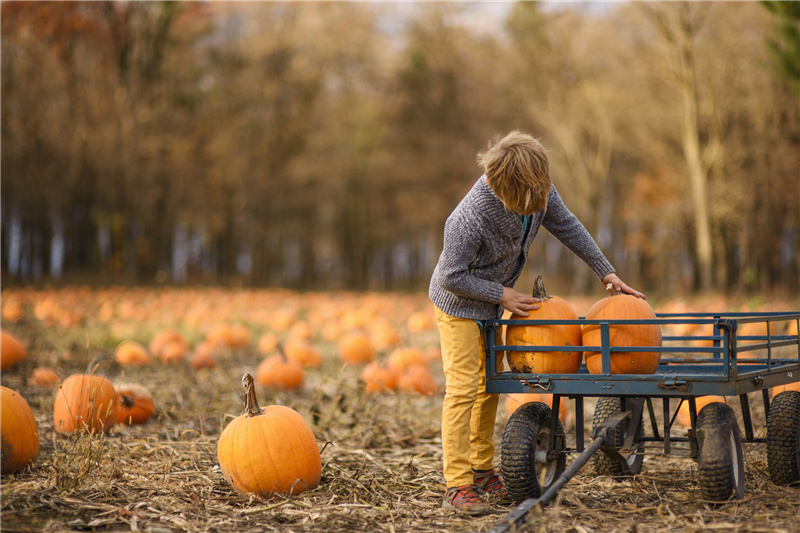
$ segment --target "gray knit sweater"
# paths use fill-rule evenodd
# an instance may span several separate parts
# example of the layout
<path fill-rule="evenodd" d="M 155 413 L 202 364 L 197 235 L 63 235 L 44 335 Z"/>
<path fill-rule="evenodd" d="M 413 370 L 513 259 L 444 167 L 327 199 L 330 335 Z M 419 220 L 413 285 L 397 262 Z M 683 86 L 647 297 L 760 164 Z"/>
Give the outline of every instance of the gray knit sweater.
<path fill-rule="evenodd" d="M 445 223 L 443 249 L 429 285 L 429 297 L 436 306 L 447 314 L 461 318 L 484 320 L 501 317 L 503 309 L 498 305 L 502 298 L 503 286 L 513 287 L 522 273 L 532 243 L 541 225 L 588 265 L 600 279 L 615 271 L 585 228 L 563 203 L 555 187 L 551 186 L 546 209 L 533 214 L 529 231 L 523 243 L 523 227 L 519 216 L 506 209 L 482 176 L 453 211 Z"/>

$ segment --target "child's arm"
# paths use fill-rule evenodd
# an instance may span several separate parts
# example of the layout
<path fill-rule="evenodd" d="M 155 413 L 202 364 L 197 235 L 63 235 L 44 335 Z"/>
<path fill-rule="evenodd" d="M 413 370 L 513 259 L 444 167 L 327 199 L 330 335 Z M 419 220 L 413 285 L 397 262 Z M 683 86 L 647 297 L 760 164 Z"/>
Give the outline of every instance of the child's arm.
<path fill-rule="evenodd" d="M 555 187 L 552 185 L 542 225 L 564 245 L 585 262 L 601 280 L 616 271 L 606 258 L 592 237 L 579 220 L 569 210 L 564 204 Z"/>

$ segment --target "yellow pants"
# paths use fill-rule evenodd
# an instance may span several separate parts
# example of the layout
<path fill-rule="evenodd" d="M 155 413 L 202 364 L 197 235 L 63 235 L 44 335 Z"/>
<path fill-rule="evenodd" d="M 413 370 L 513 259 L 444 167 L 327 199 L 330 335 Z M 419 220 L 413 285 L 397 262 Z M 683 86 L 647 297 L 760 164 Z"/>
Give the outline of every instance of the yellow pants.
<path fill-rule="evenodd" d="M 494 448 L 493 436 L 499 395 L 486 393 L 484 340 L 478 325 L 474 320 L 453 317 L 435 308 L 440 337 L 446 386 L 442 417 L 442 434 L 444 461 L 444 475 L 449 488 L 473 483 L 472 469 L 487 470 L 493 468 Z"/>

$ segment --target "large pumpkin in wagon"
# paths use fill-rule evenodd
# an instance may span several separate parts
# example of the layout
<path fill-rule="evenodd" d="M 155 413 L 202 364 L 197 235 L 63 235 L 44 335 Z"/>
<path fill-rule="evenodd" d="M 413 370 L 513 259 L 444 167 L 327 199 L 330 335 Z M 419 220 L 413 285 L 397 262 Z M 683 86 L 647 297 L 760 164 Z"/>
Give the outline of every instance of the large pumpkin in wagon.
<path fill-rule="evenodd" d="M 558 374 L 579 372 L 583 356 L 581 351 L 507 351 L 507 358 L 511 371 L 517 373 Z M 568 347 L 581 345 L 581 325 L 576 323 L 574 324 L 508 325 L 506 329 L 506 344 L 513 346 L 561 346 Z M 535 320 L 578 320 L 578 316 L 569 304 L 563 298 L 547 295 L 542 279 L 539 275 L 534 283 L 533 296 L 540 299 L 539 309 L 530 311 L 528 317 L 513 314 L 510 319 Z"/>
<path fill-rule="evenodd" d="M 591 307 L 586 316 L 585 320 L 647 320 L 656 319 L 655 313 L 645 300 L 630 295 L 618 292 L 597 302 Z M 609 324 L 609 344 L 613 347 L 637 347 L 662 346 L 662 334 L 658 324 Z M 611 374 L 652 374 L 657 370 L 661 355 L 659 351 L 616 351 L 611 353 Z M 582 340 L 584 346 L 601 346 L 601 328 L 599 324 L 584 324 Z M 588 371 L 593 374 L 602 374 L 602 352 L 585 352 L 585 358 Z"/>
<path fill-rule="evenodd" d="M 254 381 L 251 375 L 244 374 L 242 381 L 246 389 L 245 412 L 233 420 L 223 431 L 218 442 L 218 459 L 223 475 L 240 494 L 250 493 L 263 497 L 269 497 L 276 494 L 296 494 L 318 487 L 321 477 L 321 457 L 315 436 L 302 416 L 288 406 L 272 405 L 263 409 L 259 407 L 256 398 Z"/>

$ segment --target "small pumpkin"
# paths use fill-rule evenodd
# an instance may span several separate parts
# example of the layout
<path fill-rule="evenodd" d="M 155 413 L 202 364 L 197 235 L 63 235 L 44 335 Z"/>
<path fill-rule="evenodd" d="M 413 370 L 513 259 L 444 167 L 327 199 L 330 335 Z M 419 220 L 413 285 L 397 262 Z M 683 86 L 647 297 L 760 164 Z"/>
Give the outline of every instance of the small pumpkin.
<path fill-rule="evenodd" d="M 182 363 L 186 358 L 188 350 L 188 345 L 178 340 L 172 340 L 165 343 L 161 348 L 158 355 L 160 361 L 164 364 L 170 365 Z"/>
<path fill-rule="evenodd" d="M 439 386 L 427 365 L 412 365 L 404 370 L 398 380 L 398 388 L 407 392 L 412 392 L 427 396 L 433 396 L 439 392 Z"/>
<path fill-rule="evenodd" d="M 352 331 L 343 335 L 337 344 L 338 353 L 343 362 L 354 364 L 365 364 L 371 362 L 375 356 L 373 347 L 370 339 L 365 333 L 358 331 Z"/>
<path fill-rule="evenodd" d="M 583 357 L 582 351 L 508 351 L 506 355 L 510 370 L 515 373 L 558 374 L 578 373 Z M 507 325 L 505 343 L 510 346 L 580 346 L 582 342 L 582 331 L 579 323 L 573 324 Z M 578 316 L 568 302 L 561 297 L 547 295 L 541 275 L 534 281 L 533 296 L 540 299 L 539 309 L 530 311 L 528 317 L 514 314 L 509 319 L 516 320 L 578 320 Z"/>
<path fill-rule="evenodd" d="M 521 406 L 530 402 L 541 402 L 552 408 L 553 398 L 553 394 L 527 393 L 516 393 L 512 394 L 508 394 L 505 401 L 506 413 L 510 416 Z M 565 423 L 569 415 L 569 408 L 567 398 L 561 398 L 559 404 L 559 418 L 562 423 Z"/>
<path fill-rule="evenodd" d="M 32 463 L 38 455 L 39 449 L 39 431 L 32 411 L 26 400 L 14 390 L 4 386 L 0 386 L 0 474 L 5 475 L 10 474 Z"/>
<path fill-rule="evenodd" d="M 726 398 L 723 396 L 710 395 L 706 396 L 700 396 L 695 399 L 696 408 L 696 412 L 699 413 L 701 409 L 710 403 L 719 402 L 727 404 Z M 679 408 L 676 416 L 676 420 L 685 427 L 691 427 L 691 418 L 688 401 L 684 401 Z"/>
<path fill-rule="evenodd" d="M 30 378 L 28 380 L 28 384 L 32 386 L 51 389 L 55 387 L 60 380 L 60 377 L 54 369 L 47 367 L 38 367 L 33 370 Z"/>
<path fill-rule="evenodd" d="M 433 328 L 435 322 L 433 313 L 426 311 L 415 311 L 408 316 L 406 323 L 407 328 L 410 333 L 419 333 Z"/>
<path fill-rule="evenodd" d="M 4 330 L 0 330 L 0 370 L 4 371 L 24 360 L 27 356 L 27 351 L 17 337 L 10 333 Z"/>
<path fill-rule="evenodd" d="M 296 361 L 287 359 L 282 347 L 279 343 L 279 352 L 267 357 L 259 364 L 256 374 L 256 379 L 261 387 L 285 390 L 296 389 L 302 386 L 304 379 L 304 370 L 302 365 Z"/>
<path fill-rule="evenodd" d="M 141 366 L 148 365 L 151 359 L 150 354 L 145 346 L 137 341 L 129 340 L 125 340 L 117 346 L 114 356 L 117 363 L 121 366 Z"/>
<path fill-rule="evenodd" d="M 647 320 L 656 318 L 655 313 L 645 300 L 616 291 L 615 293 L 593 304 L 586 316 L 586 320 Z M 614 347 L 637 347 L 662 346 L 662 334 L 658 324 L 610 324 L 609 329 L 609 344 Z M 619 351 L 611 353 L 611 374 L 652 374 L 657 370 L 661 356 L 660 352 Z M 584 324 L 582 339 L 584 346 L 601 346 L 601 330 L 599 324 Z M 600 352 L 585 352 L 585 358 L 588 371 L 593 374 L 602 374 L 602 356 Z M 611 283 L 607 288 L 611 291 Z"/>
<path fill-rule="evenodd" d="M 414 365 L 428 365 L 428 360 L 420 349 L 413 347 L 402 347 L 394 350 L 390 353 L 387 362 L 387 366 L 394 369 L 399 373 L 403 372 L 408 368 Z"/>
<path fill-rule="evenodd" d="M 322 357 L 320 351 L 308 341 L 297 339 L 287 341 L 284 348 L 287 359 L 296 361 L 306 368 L 319 368 L 322 364 Z"/>
<path fill-rule="evenodd" d="M 190 365 L 196 370 L 203 368 L 215 368 L 217 365 L 216 359 L 214 358 L 213 349 L 205 343 L 201 342 L 196 345 L 190 360 Z"/>
<path fill-rule="evenodd" d="M 91 374 L 74 374 L 64 380 L 57 391 L 54 406 L 54 422 L 56 431 L 60 433 L 72 433 L 80 431 L 87 431 L 91 433 L 107 431 L 116 424 L 116 391 L 113 385 L 109 380 L 102 376 Z"/>
<path fill-rule="evenodd" d="M 265 498 L 280 494 L 296 495 L 319 486 L 321 475 L 321 457 L 315 436 L 304 418 L 288 406 L 273 405 L 262 409 L 258 406 L 253 377 L 246 373 L 241 380 L 246 390 L 245 412 L 233 420 L 223 431 L 218 442 L 217 454 L 222 473 L 235 490 L 242 494 L 253 494 Z"/>
<path fill-rule="evenodd" d="M 273 353 L 277 348 L 279 341 L 278 336 L 274 333 L 270 332 L 266 332 L 260 336 L 257 345 L 257 351 L 263 355 L 269 355 Z"/>
<path fill-rule="evenodd" d="M 155 356 L 161 358 L 163 363 L 162 352 L 165 348 L 172 343 L 177 343 L 183 346 L 184 351 L 188 350 L 189 344 L 181 333 L 174 329 L 166 329 L 158 332 L 151 341 L 149 347 L 151 353 Z"/>
<path fill-rule="evenodd" d="M 117 386 L 116 422 L 120 424 L 136 425 L 146 423 L 152 416 L 155 410 L 155 406 L 151 394 L 148 389 L 142 385 L 134 383 L 122 383 Z"/>
<path fill-rule="evenodd" d="M 398 371 L 394 368 L 383 366 L 378 360 L 374 360 L 363 368 L 361 376 L 364 383 L 364 391 L 371 394 L 391 391 L 397 389 L 399 375 Z"/>

